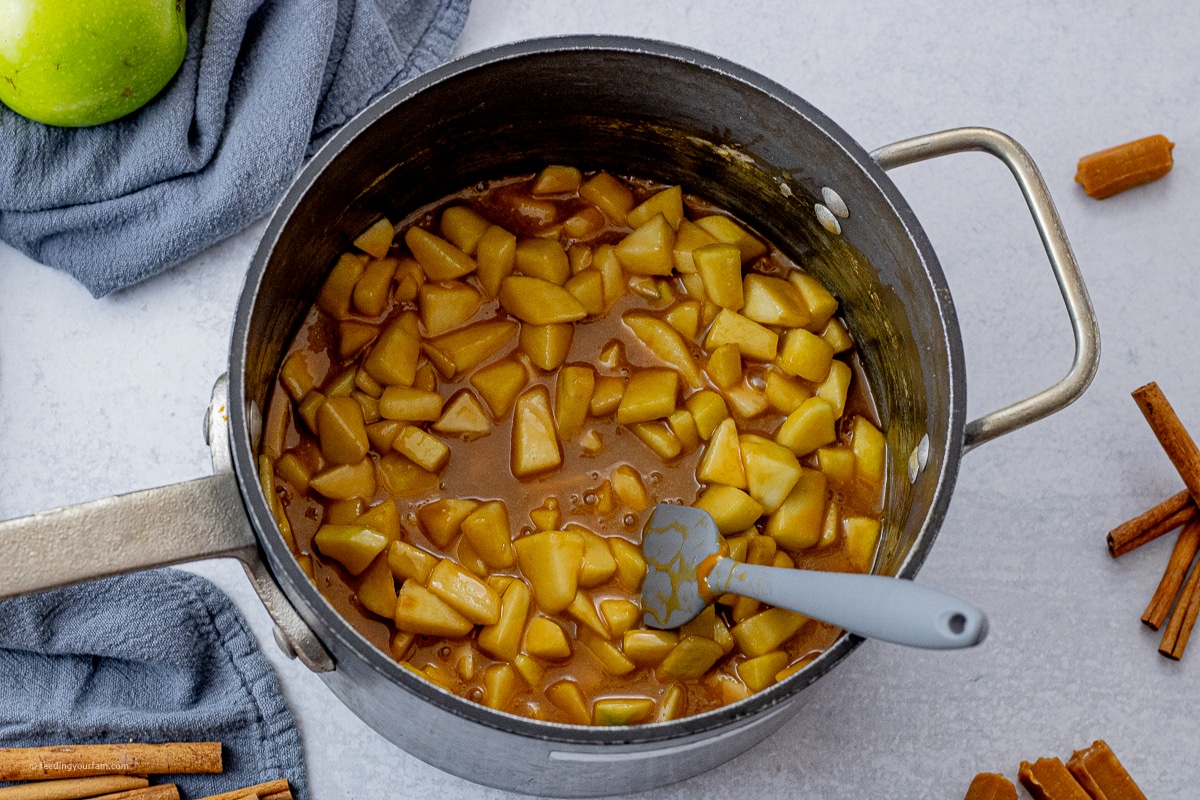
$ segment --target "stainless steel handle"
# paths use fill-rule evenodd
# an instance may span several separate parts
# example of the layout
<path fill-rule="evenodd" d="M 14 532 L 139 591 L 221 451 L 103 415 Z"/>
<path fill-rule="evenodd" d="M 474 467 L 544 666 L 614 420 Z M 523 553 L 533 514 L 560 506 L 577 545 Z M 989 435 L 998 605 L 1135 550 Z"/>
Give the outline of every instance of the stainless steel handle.
<path fill-rule="evenodd" d="M 0 599 L 125 573 L 203 559 L 227 557 L 238 558 L 276 625 L 276 639 L 287 653 L 296 656 L 316 672 L 334 669 L 333 659 L 287 599 L 263 563 L 232 471 L 225 406 L 226 384 L 224 377 L 217 381 L 206 422 L 206 436 L 213 451 L 214 474 L 188 482 L 126 494 L 0 522 Z"/>
<path fill-rule="evenodd" d="M 1027 151 L 1011 137 L 994 129 L 972 127 L 955 129 L 912 138 L 884 146 L 871 153 L 871 157 L 885 170 L 945 155 L 968 151 L 984 151 L 1003 161 L 1011 171 L 1025 198 L 1048 257 L 1067 309 L 1075 340 L 1075 355 L 1071 368 L 1064 378 L 1041 392 L 969 422 L 965 428 L 963 447 L 964 453 L 989 440 L 1022 427 L 1060 410 L 1078 398 L 1091 382 L 1098 368 L 1100 348 L 1099 332 L 1094 310 L 1076 260 L 1043 177 Z"/>

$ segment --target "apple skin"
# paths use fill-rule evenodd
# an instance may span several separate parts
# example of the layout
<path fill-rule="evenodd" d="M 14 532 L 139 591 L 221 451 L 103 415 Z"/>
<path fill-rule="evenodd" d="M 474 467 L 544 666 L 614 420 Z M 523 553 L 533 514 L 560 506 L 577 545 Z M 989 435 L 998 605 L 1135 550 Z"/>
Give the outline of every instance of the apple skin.
<path fill-rule="evenodd" d="M 101 124 L 125 116 L 148 102 L 170 81 L 182 63 L 187 46 L 184 0 L 0 0 L 0 101 L 19 114 L 49 125 L 76 127 Z"/>

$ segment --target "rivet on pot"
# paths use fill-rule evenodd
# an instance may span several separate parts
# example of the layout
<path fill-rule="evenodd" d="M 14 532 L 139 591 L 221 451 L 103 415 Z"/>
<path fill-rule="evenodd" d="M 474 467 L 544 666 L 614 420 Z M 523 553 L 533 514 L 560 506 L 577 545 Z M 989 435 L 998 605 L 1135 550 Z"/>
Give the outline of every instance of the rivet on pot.
<path fill-rule="evenodd" d="M 252 400 L 247 403 L 247 418 L 252 445 L 256 451 L 259 446 L 262 429 L 262 418 L 260 410 L 256 402 Z"/>
<path fill-rule="evenodd" d="M 821 191 L 824 203 L 835 216 L 846 219 L 849 215 L 849 211 L 844 201 L 836 191 L 829 187 L 823 187 Z"/>
<path fill-rule="evenodd" d="M 926 434 L 922 438 L 918 444 L 911 452 L 908 461 L 908 475 L 911 483 L 915 482 L 920 473 L 925 467 L 928 461 L 930 444 L 928 435 Z"/>
<path fill-rule="evenodd" d="M 820 203 L 816 203 L 814 209 L 818 220 L 825 229 L 834 234 L 841 234 L 841 228 L 839 221 L 830 210 L 831 209 Z"/>

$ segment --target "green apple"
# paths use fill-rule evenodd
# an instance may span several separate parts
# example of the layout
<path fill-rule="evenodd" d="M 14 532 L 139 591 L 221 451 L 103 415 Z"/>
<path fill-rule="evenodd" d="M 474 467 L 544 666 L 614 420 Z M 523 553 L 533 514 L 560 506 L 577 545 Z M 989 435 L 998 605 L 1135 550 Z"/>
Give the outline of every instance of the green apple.
<path fill-rule="evenodd" d="M 147 103 L 167 84 L 182 64 L 187 45 L 184 0 L 0 0 L 0 100 L 19 114 L 52 126 L 94 126 L 126 115 Z"/>

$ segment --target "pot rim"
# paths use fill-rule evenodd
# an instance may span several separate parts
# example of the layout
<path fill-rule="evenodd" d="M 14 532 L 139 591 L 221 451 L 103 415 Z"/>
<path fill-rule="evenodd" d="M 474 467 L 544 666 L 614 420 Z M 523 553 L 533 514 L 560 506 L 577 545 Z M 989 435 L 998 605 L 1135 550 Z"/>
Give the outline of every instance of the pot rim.
<path fill-rule="evenodd" d="M 610 51 L 674 60 L 731 79 L 770 97 L 813 125 L 841 148 L 845 156 L 866 172 L 902 224 L 934 287 L 942 336 L 947 348 L 948 417 L 947 444 L 929 510 L 896 577 L 913 578 L 929 553 L 948 508 L 961 459 L 966 403 L 964 358 L 958 321 L 943 273 L 926 234 L 902 194 L 868 152 L 833 121 L 789 89 L 748 68 L 693 48 L 644 38 L 601 35 L 572 35 L 528 39 L 479 51 L 445 63 L 387 93 L 346 123 L 305 165 L 277 205 L 254 254 L 239 297 L 231 338 L 229 367 L 231 448 L 237 482 L 256 536 L 276 580 L 304 618 L 317 621 L 321 637 L 331 637 L 393 683 L 445 711 L 495 729 L 570 746 L 643 744 L 698 736 L 768 712 L 791 699 L 841 661 L 864 640 L 846 633 L 798 674 L 731 705 L 670 721 L 614 728 L 546 722 L 488 708 L 435 686 L 411 672 L 373 645 L 340 615 L 306 576 L 279 533 L 258 481 L 252 433 L 259 411 L 247 407 L 245 378 L 251 315 L 276 244 L 299 204 L 319 183 L 325 169 L 345 151 L 363 131 L 409 99 L 457 76 L 501 62 L 574 51 Z"/>

